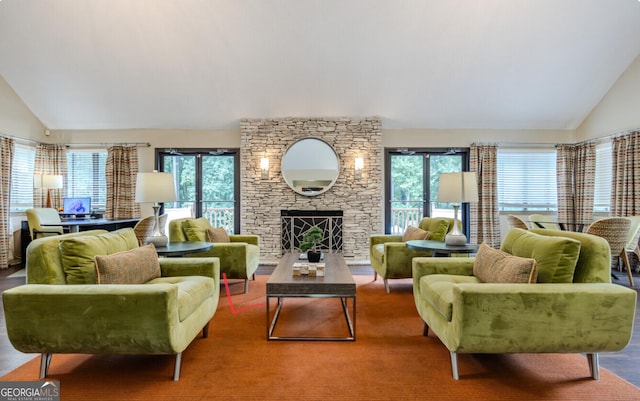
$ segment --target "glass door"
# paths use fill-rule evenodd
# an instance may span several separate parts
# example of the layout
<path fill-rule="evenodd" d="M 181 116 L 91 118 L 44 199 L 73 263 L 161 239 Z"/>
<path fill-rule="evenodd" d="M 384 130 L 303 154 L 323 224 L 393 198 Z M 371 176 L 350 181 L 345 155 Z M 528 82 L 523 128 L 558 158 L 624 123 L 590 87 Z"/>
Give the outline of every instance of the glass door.
<path fill-rule="evenodd" d="M 446 203 L 441 203 L 437 201 L 439 174 L 468 170 L 468 151 L 463 149 L 400 149 L 394 150 L 386 149 L 385 154 L 385 166 L 386 170 L 385 179 L 385 231 L 390 234 L 402 234 L 409 225 L 417 227 L 423 217 L 448 217 L 453 218 L 453 205 Z M 468 208 L 463 207 L 462 219 L 464 227 L 468 227 Z"/>
<path fill-rule="evenodd" d="M 239 205 L 237 201 L 239 194 L 239 185 L 238 152 L 234 150 L 182 149 L 159 149 L 157 156 L 160 171 L 172 172 L 176 181 L 177 195 L 177 202 L 166 203 L 164 213 L 169 214 L 168 221 L 178 218 L 187 217 L 204 217 L 208 219 L 213 227 L 222 227 L 231 234 L 240 232 Z"/>

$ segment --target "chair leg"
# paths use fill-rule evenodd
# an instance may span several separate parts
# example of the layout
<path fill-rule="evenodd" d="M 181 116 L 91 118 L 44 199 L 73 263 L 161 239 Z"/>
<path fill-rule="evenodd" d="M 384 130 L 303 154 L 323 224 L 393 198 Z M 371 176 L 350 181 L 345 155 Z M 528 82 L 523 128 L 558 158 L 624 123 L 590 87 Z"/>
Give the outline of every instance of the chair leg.
<path fill-rule="evenodd" d="M 626 266 L 627 274 L 629 279 L 630 285 L 630 287 L 634 287 L 634 283 L 631 270 L 632 270 L 628 257 L 626 250 L 627 249 L 623 249 L 621 256 L 623 261 Z"/>
<path fill-rule="evenodd" d="M 429 327 L 426 322 L 424 322 L 423 331 L 423 336 L 428 336 L 429 331 Z"/>
<path fill-rule="evenodd" d="M 372 281 L 377 281 L 378 274 L 375 270 L 374 272 L 374 280 Z"/>
<path fill-rule="evenodd" d="M 452 371 L 452 375 L 454 379 L 455 380 L 459 380 L 458 366 L 457 361 L 457 354 L 454 352 L 450 351 L 450 355 Z"/>
<path fill-rule="evenodd" d="M 182 353 L 177 353 L 176 356 L 175 362 L 174 369 L 173 381 L 178 381 L 180 377 L 181 363 Z"/>
<path fill-rule="evenodd" d="M 599 380 L 599 360 L 598 353 L 589 353 L 586 355 L 588 361 L 591 377 L 596 380 Z"/>
<path fill-rule="evenodd" d="M 52 354 L 50 353 L 42 353 L 41 355 L 40 370 L 40 379 L 44 379 L 48 374 L 48 370 L 51 362 Z"/>
<path fill-rule="evenodd" d="M 244 292 L 245 294 L 248 293 L 249 285 L 249 279 L 245 279 L 244 282 Z"/>
<path fill-rule="evenodd" d="M 389 285 L 388 280 L 387 278 L 383 278 L 385 287 L 387 293 L 390 293 L 390 289 Z"/>
<path fill-rule="evenodd" d="M 203 327 L 203 331 L 202 336 L 204 338 L 208 338 L 209 327 L 209 323 L 208 323 Z"/>

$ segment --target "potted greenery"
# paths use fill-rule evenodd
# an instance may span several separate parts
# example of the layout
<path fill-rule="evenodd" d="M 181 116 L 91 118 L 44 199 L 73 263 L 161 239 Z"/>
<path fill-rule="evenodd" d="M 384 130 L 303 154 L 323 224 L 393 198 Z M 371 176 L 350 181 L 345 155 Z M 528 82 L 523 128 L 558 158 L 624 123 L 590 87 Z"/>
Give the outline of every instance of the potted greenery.
<path fill-rule="evenodd" d="M 309 262 L 314 263 L 318 263 L 321 258 L 321 252 L 317 249 L 318 245 L 322 242 L 323 236 L 323 231 L 317 226 L 313 226 L 303 234 L 303 240 L 300 246 L 302 252 L 307 252 L 307 258 Z"/>

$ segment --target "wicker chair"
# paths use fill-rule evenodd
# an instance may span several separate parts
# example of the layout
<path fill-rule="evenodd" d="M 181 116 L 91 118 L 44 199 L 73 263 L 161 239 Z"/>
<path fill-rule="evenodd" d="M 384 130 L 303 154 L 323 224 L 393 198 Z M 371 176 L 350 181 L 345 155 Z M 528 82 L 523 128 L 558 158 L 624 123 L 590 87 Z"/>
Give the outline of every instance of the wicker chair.
<path fill-rule="evenodd" d="M 630 266 L 626 251 L 627 244 L 629 241 L 629 233 L 631 225 L 631 221 L 626 218 L 617 217 L 615 218 L 606 218 L 595 221 L 588 227 L 586 233 L 598 236 L 606 239 L 610 246 L 612 259 L 615 257 L 621 257 L 628 268 L 630 284 L 633 287 L 633 279 L 632 279 L 629 266 Z"/>
<path fill-rule="evenodd" d="M 523 229 L 528 230 L 529 228 L 525 221 L 518 217 L 514 215 L 508 215 L 507 218 L 511 229 L 512 228 L 519 228 Z"/>
<path fill-rule="evenodd" d="M 154 215 L 142 219 L 135 225 L 134 230 L 136 236 L 138 240 L 139 245 L 144 245 L 149 237 L 153 234 L 154 224 Z M 164 214 L 159 217 L 160 232 L 165 233 L 166 224 L 168 215 Z"/>

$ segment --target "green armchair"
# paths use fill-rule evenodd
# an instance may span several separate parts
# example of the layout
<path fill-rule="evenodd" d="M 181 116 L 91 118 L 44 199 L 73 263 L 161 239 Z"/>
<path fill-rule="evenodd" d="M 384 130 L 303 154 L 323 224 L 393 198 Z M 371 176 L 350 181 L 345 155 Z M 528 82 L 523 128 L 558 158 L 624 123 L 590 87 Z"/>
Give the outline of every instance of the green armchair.
<path fill-rule="evenodd" d="M 211 241 L 208 231 L 213 229 L 206 218 L 183 218 L 169 221 L 169 240 L 173 242 L 196 241 L 204 241 L 215 242 L 211 250 L 188 255 L 192 257 L 217 257 L 220 261 L 220 273 L 225 273 L 227 278 L 234 279 L 244 279 L 244 293 L 248 292 L 249 278 L 253 278 L 258 267 L 260 254 L 259 247 L 259 235 L 228 235 L 229 242 L 221 242 Z"/>
<path fill-rule="evenodd" d="M 423 257 L 432 256 L 431 252 L 408 249 L 402 239 L 403 235 L 385 234 L 387 235 L 372 235 L 369 242 L 370 248 L 370 259 L 372 267 L 374 271 L 374 282 L 379 275 L 383 278 L 386 291 L 388 294 L 390 290 L 388 279 L 400 279 L 412 277 L 412 259 L 415 257 Z M 423 218 L 419 224 L 419 228 L 430 232 L 429 240 L 441 241 L 444 242 L 445 235 L 453 228 L 454 220 L 449 218 Z"/>
<path fill-rule="evenodd" d="M 19 351 L 27 353 L 41 353 L 40 379 L 47 376 L 52 353 L 115 354 L 176 354 L 173 380 L 179 380 L 182 353 L 201 331 L 206 338 L 209 323 L 216 310 L 219 297 L 219 261 L 214 258 L 158 258 L 153 248 L 139 248 L 133 228 L 110 232 L 96 230 L 36 239 L 28 245 L 26 257 L 27 284 L 5 291 L 2 295 L 8 337 L 13 346 Z M 100 273 L 93 259 L 103 259 L 103 271 L 136 274 L 137 283 L 97 284 Z M 151 266 L 155 268 L 153 277 L 147 280 L 137 266 Z"/>
<path fill-rule="evenodd" d="M 453 377 L 458 380 L 457 353 L 586 353 L 592 378 L 599 379 L 598 352 L 619 351 L 627 345 L 632 334 L 637 292 L 610 282 L 610 253 L 608 244 L 604 239 L 588 234 L 546 229 L 534 229 L 530 231 L 514 228 L 509 231 L 501 247 L 507 254 L 536 260 L 537 283 L 483 282 L 473 275 L 475 258 L 414 258 L 413 263 L 414 298 L 417 309 L 425 324 L 423 334 L 427 336 L 429 328 L 450 351 Z"/>

